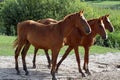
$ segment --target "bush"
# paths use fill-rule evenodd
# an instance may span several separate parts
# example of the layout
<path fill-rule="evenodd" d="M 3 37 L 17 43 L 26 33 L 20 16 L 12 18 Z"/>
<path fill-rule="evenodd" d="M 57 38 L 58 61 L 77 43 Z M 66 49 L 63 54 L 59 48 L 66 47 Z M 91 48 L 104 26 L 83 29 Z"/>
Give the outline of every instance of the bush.
<path fill-rule="evenodd" d="M 89 15 L 92 14 L 92 8 L 88 7 L 85 3 L 82 3 L 78 0 L 5 0 L 2 10 L 2 17 L 5 28 L 5 34 L 8 35 L 12 35 L 16 34 L 16 24 L 19 22 L 26 20 L 33 19 L 31 20 L 36 20 L 46 18 L 51 18 L 59 20 L 59 19 L 63 19 L 64 16 L 70 13 L 76 12 L 77 10 L 77 13 L 80 9 L 84 9 L 85 11 L 85 13 L 89 13 Z M 88 14 L 84 14 L 87 16 L 88 16 Z"/>
<path fill-rule="evenodd" d="M 120 32 L 112 32 L 114 33 L 109 33 L 108 35 L 108 39 L 104 40 L 100 38 L 102 37 L 99 36 L 97 37 L 96 44 L 102 46 L 107 47 L 120 49 Z"/>
<path fill-rule="evenodd" d="M 34 20 L 42 19 L 47 18 L 52 18 L 57 20 L 64 19 L 62 18 L 68 14 L 72 13 L 77 12 L 80 10 L 84 10 L 85 12 L 85 17 L 89 18 L 87 19 L 93 18 L 91 19 L 102 16 L 106 14 L 110 14 L 110 19 L 112 23 L 115 28 L 115 31 L 119 31 L 120 29 L 120 13 L 119 15 L 120 10 L 105 9 L 101 8 L 93 8 L 88 4 L 84 2 L 80 2 L 80 0 L 6 0 L 0 4 L 0 14 L 1 18 L 0 25 L 0 33 L 8 35 L 16 35 L 16 27 L 17 23 L 22 21 L 31 19 Z M 99 37 L 97 37 L 97 42 L 96 40 L 97 45 L 105 46 L 107 47 L 116 48 L 120 47 L 120 43 L 119 36 L 120 38 L 119 34 L 116 38 L 117 33 L 111 33 L 113 34 L 109 34 L 108 33 L 109 37 L 108 39 L 104 41 Z M 81 0 L 83 1 L 85 0 Z"/>

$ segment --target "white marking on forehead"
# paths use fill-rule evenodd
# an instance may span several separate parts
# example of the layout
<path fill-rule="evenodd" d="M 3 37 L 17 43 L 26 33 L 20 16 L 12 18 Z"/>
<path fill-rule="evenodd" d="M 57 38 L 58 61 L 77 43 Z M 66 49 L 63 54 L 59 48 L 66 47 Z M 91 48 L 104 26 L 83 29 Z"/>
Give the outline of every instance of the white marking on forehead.
<path fill-rule="evenodd" d="M 102 19 L 101 21 L 101 25 L 105 28 L 103 21 Z"/>
<path fill-rule="evenodd" d="M 86 20 L 84 16 L 82 14 L 82 18 L 85 20 Z"/>
<path fill-rule="evenodd" d="M 83 20 L 87 20 L 86 19 L 83 14 L 80 14 L 80 16 L 81 16 Z"/>
<path fill-rule="evenodd" d="M 110 20 L 107 16 L 107 21 L 110 22 Z"/>
<path fill-rule="evenodd" d="M 108 36 L 105 30 L 105 26 L 104 25 L 103 20 L 101 20 L 101 25 L 102 25 L 106 35 L 106 40 L 108 37 Z"/>

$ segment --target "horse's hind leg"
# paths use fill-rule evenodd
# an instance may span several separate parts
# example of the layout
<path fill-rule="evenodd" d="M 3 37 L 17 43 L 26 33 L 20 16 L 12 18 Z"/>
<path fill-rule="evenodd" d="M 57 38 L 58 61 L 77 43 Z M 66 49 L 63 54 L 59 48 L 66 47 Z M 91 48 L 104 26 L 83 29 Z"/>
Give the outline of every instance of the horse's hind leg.
<path fill-rule="evenodd" d="M 74 47 L 76 58 L 78 65 L 79 72 L 82 74 L 82 77 L 85 77 L 85 74 L 82 72 L 80 64 L 80 59 L 78 49 L 78 47 Z"/>
<path fill-rule="evenodd" d="M 48 50 L 44 50 L 45 52 L 46 58 L 47 56 L 48 64 L 48 68 L 52 67 L 51 66 L 51 62 L 50 57 L 48 53 Z"/>
<path fill-rule="evenodd" d="M 85 49 L 84 61 L 84 65 L 83 68 L 88 75 L 92 75 L 91 74 L 88 67 L 89 59 L 89 47 L 84 47 Z"/>
<path fill-rule="evenodd" d="M 33 63 L 33 68 L 36 68 L 36 55 L 38 51 L 37 47 L 36 49 L 35 47 L 34 52 Z"/>
<path fill-rule="evenodd" d="M 17 74 L 20 74 L 18 63 L 18 57 L 21 49 L 23 45 L 18 45 L 15 51 L 15 68 L 17 72 Z"/>
<path fill-rule="evenodd" d="M 29 73 L 27 69 L 26 62 L 25 58 L 28 50 L 30 46 L 30 44 L 31 43 L 27 42 L 24 47 L 21 54 L 22 56 L 23 68 L 26 73 L 24 74 L 26 75 L 30 74 Z"/>

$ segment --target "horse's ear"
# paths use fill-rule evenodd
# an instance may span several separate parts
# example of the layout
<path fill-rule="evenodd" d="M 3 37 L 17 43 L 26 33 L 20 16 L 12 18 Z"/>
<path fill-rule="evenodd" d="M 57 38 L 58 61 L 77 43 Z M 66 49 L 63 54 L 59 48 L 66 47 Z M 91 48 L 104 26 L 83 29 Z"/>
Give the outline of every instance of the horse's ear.
<path fill-rule="evenodd" d="M 102 21 L 104 18 L 103 16 L 99 18 L 101 18 Z"/>
<path fill-rule="evenodd" d="M 107 17 L 109 17 L 109 14 L 106 14 L 108 15 L 104 15 Z"/>
<path fill-rule="evenodd" d="M 80 13 L 83 13 L 84 11 L 85 10 L 80 10 L 79 14 Z"/>
<path fill-rule="evenodd" d="M 82 10 L 82 13 L 84 13 L 84 10 Z"/>
<path fill-rule="evenodd" d="M 99 19 L 100 21 L 103 20 L 103 17 L 100 17 Z"/>
<path fill-rule="evenodd" d="M 82 13 L 84 13 L 84 10 L 82 10 Z"/>
<path fill-rule="evenodd" d="M 82 10 L 79 12 L 80 16 L 84 15 L 83 14 L 83 10 Z"/>

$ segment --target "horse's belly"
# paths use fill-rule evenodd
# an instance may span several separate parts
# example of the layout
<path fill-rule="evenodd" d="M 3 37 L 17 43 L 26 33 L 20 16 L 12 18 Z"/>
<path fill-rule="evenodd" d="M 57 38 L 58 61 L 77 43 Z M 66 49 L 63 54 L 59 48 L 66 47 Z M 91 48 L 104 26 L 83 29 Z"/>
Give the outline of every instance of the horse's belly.
<path fill-rule="evenodd" d="M 34 47 L 42 49 L 51 49 L 57 47 L 61 47 L 63 42 L 64 41 L 60 38 L 59 40 L 59 38 L 54 36 L 54 39 L 53 36 L 44 36 L 44 37 L 40 35 L 38 36 L 36 36 L 33 34 L 30 35 L 29 36 L 28 34 L 27 39 Z M 32 36 L 31 37 L 31 35 L 32 35 Z"/>
<path fill-rule="evenodd" d="M 31 44 L 36 48 L 45 49 L 50 49 L 50 43 L 47 42 L 47 41 L 39 39 L 40 38 L 30 38 L 29 36 L 28 40 L 30 43 Z"/>
<path fill-rule="evenodd" d="M 46 42 L 31 42 L 32 45 L 37 48 L 42 49 L 50 49 L 50 45 L 45 43 Z"/>

